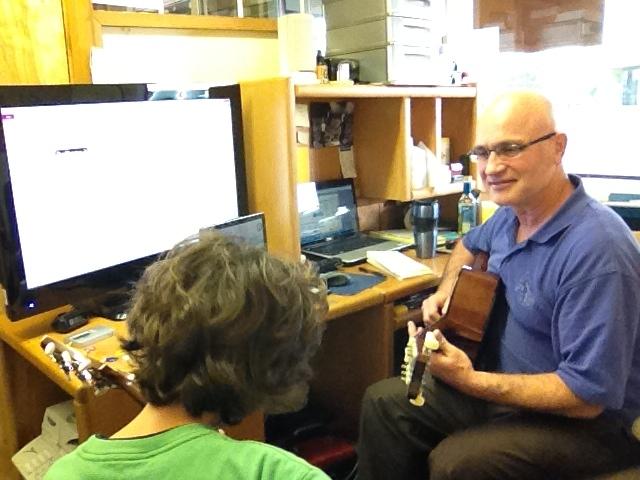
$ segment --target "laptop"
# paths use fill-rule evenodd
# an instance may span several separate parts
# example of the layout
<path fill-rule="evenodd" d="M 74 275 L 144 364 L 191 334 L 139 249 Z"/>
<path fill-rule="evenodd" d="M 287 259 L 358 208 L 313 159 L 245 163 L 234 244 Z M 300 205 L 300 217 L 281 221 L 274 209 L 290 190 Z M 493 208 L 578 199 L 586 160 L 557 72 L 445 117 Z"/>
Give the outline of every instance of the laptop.
<path fill-rule="evenodd" d="M 343 264 L 355 264 L 366 260 L 366 252 L 372 250 L 399 250 L 407 247 L 411 244 L 378 238 L 359 232 L 354 185 L 351 179 L 315 182 L 318 203 L 316 207 L 299 213 L 300 223 L 301 247 L 302 253 L 322 258 L 339 258 Z M 299 198 L 298 205 L 303 202 Z"/>
<path fill-rule="evenodd" d="M 264 214 L 262 212 L 239 217 L 214 226 L 213 229 L 220 231 L 223 235 L 235 238 L 249 245 L 258 247 L 267 248 L 267 243 Z"/>

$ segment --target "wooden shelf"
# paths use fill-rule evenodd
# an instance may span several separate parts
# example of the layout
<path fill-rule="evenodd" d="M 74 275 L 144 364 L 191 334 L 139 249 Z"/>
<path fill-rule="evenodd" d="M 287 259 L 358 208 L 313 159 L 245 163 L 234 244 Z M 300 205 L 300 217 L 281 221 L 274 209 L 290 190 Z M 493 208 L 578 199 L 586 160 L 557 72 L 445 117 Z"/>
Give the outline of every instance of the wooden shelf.
<path fill-rule="evenodd" d="M 437 97 L 458 98 L 474 98 L 476 95 L 476 87 L 450 87 L 442 86 L 438 87 L 420 86 L 395 86 L 373 85 L 337 85 L 327 84 L 319 85 L 315 84 L 313 85 L 297 85 L 295 88 L 295 98 L 320 99 L 343 98 L 380 98 L 425 97 L 433 98 Z"/>
<path fill-rule="evenodd" d="M 413 199 L 422 199 L 441 196 L 453 194 L 458 193 L 462 193 L 463 189 L 463 182 L 456 182 L 442 185 L 435 188 L 433 187 L 429 187 L 422 189 L 412 190 L 412 195 Z M 472 190 L 475 187 L 475 182 L 471 181 Z"/>
<path fill-rule="evenodd" d="M 277 21 L 273 19 L 257 18 L 245 18 L 214 16 L 205 16 L 174 14 L 164 14 L 133 12 L 124 12 L 95 10 L 93 14 L 94 20 L 104 27 L 126 27 L 183 29 L 261 32 L 277 33 Z"/>
<path fill-rule="evenodd" d="M 414 146 L 421 142 L 440 158 L 441 137 L 449 138 L 450 158 L 456 159 L 473 146 L 475 130 L 476 87 L 446 87 L 361 85 L 295 85 L 290 77 L 242 82 L 243 118 L 245 129 L 245 153 L 251 196 L 250 204 L 253 211 L 265 211 L 270 250 L 293 259 L 299 256 L 299 225 L 295 185 L 299 182 L 334 179 L 342 177 L 338 147 L 315 149 L 296 143 L 296 105 L 333 100 L 348 100 L 354 102 L 353 141 L 353 155 L 357 176 L 355 180 L 358 198 L 404 202 L 416 199 L 460 193 L 463 185 L 444 185 L 440 188 L 411 191 L 411 157 Z M 279 202 L 273 202 L 273 192 L 279 192 Z"/>

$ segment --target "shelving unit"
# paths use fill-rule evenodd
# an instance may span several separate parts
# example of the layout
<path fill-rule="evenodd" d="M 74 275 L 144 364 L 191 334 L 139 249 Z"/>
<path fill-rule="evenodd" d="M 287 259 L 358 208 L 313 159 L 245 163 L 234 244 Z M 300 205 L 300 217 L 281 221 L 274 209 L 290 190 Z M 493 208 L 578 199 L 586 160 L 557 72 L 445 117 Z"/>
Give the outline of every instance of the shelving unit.
<path fill-rule="evenodd" d="M 296 183 L 303 181 L 316 181 L 340 177 L 339 147 L 314 148 L 296 143 L 295 118 L 295 104 L 349 100 L 355 103 L 353 131 L 353 147 L 357 174 L 356 183 L 358 197 L 367 199 L 407 201 L 462 192 L 462 184 L 444 185 L 436 189 L 412 190 L 410 157 L 412 145 L 421 141 L 439 157 L 441 153 L 440 137 L 450 138 L 450 155 L 453 160 L 469 150 L 473 143 L 475 131 L 476 88 L 472 87 L 407 87 L 364 85 L 347 86 L 337 85 L 294 85 L 288 77 L 242 83 L 243 107 L 243 118 L 245 126 L 245 144 L 251 209 L 265 211 L 270 249 L 294 258 L 300 254 L 298 243 L 299 233 L 295 195 Z M 281 192 L 280 198 L 274 202 L 273 191 Z M 251 178 L 261 178 L 260 184 L 252 184 Z M 269 224 L 272 218 L 277 220 Z"/>
<path fill-rule="evenodd" d="M 441 137 L 450 137 L 451 158 L 456 158 L 467 151 L 472 144 L 475 125 L 475 103 L 476 89 L 472 87 L 399 87 L 362 85 L 352 86 L 313 85 L 295 87 L 295 103 L 310 103 L 316 101 L 349 100 L 355 102 L 354 125 L 354 154 L 356 162 L 358 194 L 363 197 L 390 200 L 406 201 L 462 191 L 457 185 L 433 189 L 412 190 L 410 158 L 412 145 L 421 141 L 439 157 L 442 149 L 439 141 Z M 339 171 L 338 150 L 308 149 L 309 172 Z M 334 163 L 335 168 L 314 168 L 314 163 Z M 325 179 L 311 176 L 311 180 Z M 300 150 L 309 147 L 299 146 Z"/>

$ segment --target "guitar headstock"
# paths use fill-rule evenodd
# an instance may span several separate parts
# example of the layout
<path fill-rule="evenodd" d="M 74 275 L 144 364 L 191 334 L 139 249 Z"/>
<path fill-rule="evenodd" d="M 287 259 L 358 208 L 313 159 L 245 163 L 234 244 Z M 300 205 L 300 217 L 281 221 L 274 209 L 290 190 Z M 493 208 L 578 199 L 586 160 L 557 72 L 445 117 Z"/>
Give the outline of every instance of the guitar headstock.
<path fill-rule="evenodd" d="M 432 331 L 423 331 L 423 332 L 409 338 L 405 350 L 404 362 L 401 368 L 401 377 L 408 386 L 407 392 L 407 396 L 409 400 L 413 405 L 420 406 L 424 405 L 425 401 L 423 394 L 425 383 L 425 376 L 431 352 L 439 349 L 439 345 Z"/>
<path fill-rule="evenodd" d="M 95 395 L 100 395 L 111 389 L 119 387 L 123 388 L 140 402 L 145 403 L 135 383 L 135 376 L 133 372 L 114 368 L 109 360 L 120 362 L 124 360 L 116 357 L 110 357 L 101 362 L 95 360 L 80 349 L 71 346 L 46 334 L 40 341 L 40 345 L 44 352 L 52 361 L 58 365 L 68 378 L 75 377 L 88 387 L 92 389 Z"/>

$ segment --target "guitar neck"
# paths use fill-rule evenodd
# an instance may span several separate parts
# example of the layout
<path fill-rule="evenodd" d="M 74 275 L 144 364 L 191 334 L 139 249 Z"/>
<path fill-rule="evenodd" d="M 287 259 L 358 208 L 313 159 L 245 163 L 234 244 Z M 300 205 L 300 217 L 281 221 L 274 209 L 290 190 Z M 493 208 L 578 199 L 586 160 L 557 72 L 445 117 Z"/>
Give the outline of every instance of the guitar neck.
<path fill-rule="evenodd" d="M 97 396 L 109 389 L 116 387 L 122 388 L 141 405 L 145 405 L 146 401 L 135 381 L 135 376 L 130 369 L 119 369 L 114 367 L 122 359 L 114 357 L 110 358 L 114 362 L 99 362 L 92 358 L 84 352 L 46 334 L 41 340 L 40 344 L 45 353 L 69 376 L 74 375 L 85 385 L 92 389 Z"/>

